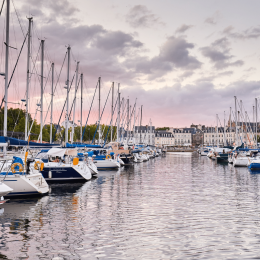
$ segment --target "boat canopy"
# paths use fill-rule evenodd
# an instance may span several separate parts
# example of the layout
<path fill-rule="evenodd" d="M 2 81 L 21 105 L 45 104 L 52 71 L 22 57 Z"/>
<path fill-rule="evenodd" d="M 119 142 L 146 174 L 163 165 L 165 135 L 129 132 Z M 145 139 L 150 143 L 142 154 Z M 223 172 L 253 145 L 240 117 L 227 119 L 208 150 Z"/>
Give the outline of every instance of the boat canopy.
<path fill-rule="evenodd" d="M 54 156 L 63 157 L 65 155 L 77 156 L 77 149 L 69 149 L 55 148 L 51 148 L 47 153 L 47 155 Z"/>
<path fill-rule="evenodd" d="M 28 141 L 30 142 L 23 140 L 10 137 L 6 137 L 0 136 L 0 143 L 7 143 L 11 146 L 21 146 L 38 147 L 36 148 L 43 147 L 58 147 L 61 145 L 59 144 L 41 143 L 39 143 Z"/>
<path fill-rule="evenodd" d="M 66 147 L 69 148 L 83 147 L 90 148 L 102 148 L 102 146 L 98 145 L 93 145 L 81 143 L 74 143 L 72 144 L 66 143 Z"/>

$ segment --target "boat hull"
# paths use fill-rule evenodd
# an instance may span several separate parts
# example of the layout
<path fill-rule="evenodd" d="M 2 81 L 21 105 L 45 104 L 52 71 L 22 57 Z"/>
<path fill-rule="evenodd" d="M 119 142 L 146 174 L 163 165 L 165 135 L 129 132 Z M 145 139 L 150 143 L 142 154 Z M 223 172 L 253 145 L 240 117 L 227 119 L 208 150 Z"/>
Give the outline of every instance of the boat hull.
<path fill-rule="evenodd" d="M 95 164 L 98 170 L 112 169 L 115 170 L 113 169 L 117 169 L 121 166 L 120 165 L 119 163 L 115 161 L 110 159 L 106 160 L 96 160 L 94 159 L 93 161 Z"/>
<path fill-rule="evenodd" d="M 18 197 L 22 196 L 39 195 L 44 195 L 48 193 L 49 191 L 49 187 L 42 175 L 42 174 L 38 172 L 39 173 L 28 174 L 30 175 L 22 174 L 10 174 L 6 175 L 2 173 L 0 177 L 0 181 L 1 181 L 12 189 L 14 190 L 9 193 L 4 197 Z"/>
<path fill-rule="evenodd" d="M 86 181 L 91 179 L 92 175 L 89 168 L 84 163 L 76 165 L 76 166 L 57 165 L 50 163 L 46 164 L 45 164 L 43 169 L 41 172 L 43 176 L 47 182 L 55 182 L 60 181 L 58 182 L 65 181 L 63 182 L 74 181 Z"/>

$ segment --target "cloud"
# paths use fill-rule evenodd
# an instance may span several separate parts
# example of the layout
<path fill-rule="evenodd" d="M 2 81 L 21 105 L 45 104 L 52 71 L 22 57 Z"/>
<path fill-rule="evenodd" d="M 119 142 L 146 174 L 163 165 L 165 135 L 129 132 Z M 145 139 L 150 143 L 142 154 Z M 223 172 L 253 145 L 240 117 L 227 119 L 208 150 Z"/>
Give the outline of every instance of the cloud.
<path fill-rule="evenodd" d="M 251 111 L 251 105 L 255 97 L 260 95 L 260 81 L 245 81 L 233 82 L 230 84 L 226 85 L 222 88 L 217 88 L 211 81 L 201 81 L 193 84 L 183 84 L 179 83 L 159 89 L 146 90 L 138 88 L 124 89 L 123 93 L 129 97 L 131 101 L 134 101 L 134 97 L 138 96 L 138 106 L 143 105 L 143 113 L 148 115 L 148 112 L 153 115 L 152 120 L 157 123 L 156 126 L 183 126 L 191 124 L 193 119 L 191 118 L 196 118 L 196 124 L 204 124 L 208 125 L 214 123 L 215 115 L 219 114 L 221 119 L 224 110 L 228 110 L 234 104 L 234 95 L 236 95 L 238 99 L 243 99 L 243 104 L 246 110 Z M 148 118 L 143 120 L 144 124 L 148 122 L 149 118 Z"/>
<path fill-rule="evenodd" d="M 148 79 L 153 79 L 162 76 L 175 69 L 187 70 L 191 71 L 197 69 L 201 67 L 201 62 L 194 56 L 190 55 L 189 50 L 194 48 L 194 44 L 187 42 L 184 38 L 172 36 L 167 38 L 167 40 L 163 43 L 161 47 L 158 55 L 152 58 L 144 57 L 137 57 L 133 59 L 126 61 L 127 67 L 131 68 L 135 67 L 135 72 L 137 73 L 149 75 L 151 77 Z"/>
<path fill-rule="evenodd" d="M 143 46 L 143 45 L 144 44 L 139 41 L 133 39 L 135 38 L 131 35 L 120 31 L 106 31 L 103 33 L 98 35 L 93 41 L 93 46 L 94 46 L 100 49 L 109 51 L 110 52 L 115 54 L 124 55 L 131 48 L 139 48 Z"/>
<path fill-rule="evenodd" d="M 181 26 L 177 28 L 175 32 L 178 33 L 183 33 L 187 31 L 189 29 L 193 27 L 193 25 L 188 25 L 185 24 L 181 25 Z"/>
<path fill-rule="evenodd" d="M 227 38 L 223 37 L 215 41 L 209 46 L 201 48 L 201 51 L 204 56 L 210 59 L 210 60 L 214 65 L 215 68 L 219 70 L 224 69 L 228 67 L 235 66 L 241 66 L 245 63 L 242 60 L 230 61 L 234 56 L 230 54 L 230 50 L 229 46 L 230 44 Z"/>
<path fill-rule="evenodd" d="M 206 23 L 212 25 L 216 25 L 220 17 L 220 14 L 217 10 L 212 16 L 205 19 L 204 23 Z"/>
<path fill-rule="evenodd" d="M 126 16 L 126 22 L 131 26 L 135 28 L 141 27 L 145 28 L 152 27 L 158 25 L 163 25 L 163 24 L 160 20 L 160 18 L 151 12 L 146 6 L 142 5 L 136 5 L 130 9 Z"/>
<path fill-rule="evenodd" d="M 23 6 L 21 10 L 27 14 L 28 14 L 28 6 L 30 6 L 30 13 L 33 15 L 39 15 L 41 11 L 41 16 L 58 17 L 65 17 L 69 18 L 70 17 L 80 11 L 79 10 L 79 9 L 72 4 L 67 0 L 54 0 L 56 1 L 48 0 L 43 1 L 33 0 L 27 0 Z M 38 11 L 41 10 L 40 12 Z"/>
<path fill-rule="evenodd" d="M 243 31 L 239 32 L 234 32 L 234 28 L 235 29 L 233 26 L 229 26 L 225 28 L 222 33 L 231 38 L 243 40 L 250 39 L 258 39 L 260 36 L 260 26 L 249 28 Z"/>

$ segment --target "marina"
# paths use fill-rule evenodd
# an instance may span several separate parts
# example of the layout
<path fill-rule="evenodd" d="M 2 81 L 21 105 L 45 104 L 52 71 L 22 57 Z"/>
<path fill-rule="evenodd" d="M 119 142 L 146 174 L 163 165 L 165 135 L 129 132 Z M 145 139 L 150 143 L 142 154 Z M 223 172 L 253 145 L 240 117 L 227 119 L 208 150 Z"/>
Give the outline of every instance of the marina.
<path fill-rule="evenodd" d="M 196 153 L 167 153 L 167 157 L 159 157 L 144 163 L 139 163 L 127 168 L 123 167 L 116 171 L 102 171 L 97 178 L 85 183 L 59 184 L 51 184 L 51 190 L 49 195 L 39 198 L 23 200 L 11 200 L 4 204 L 1 210 L 1 255 L 3 259 L 123 259 L 195 259 L 254 259 L 259 253 L 258 243 L 259 219 L 260 210 L 259 205 L 260 175 L 250 173 L 247 168 L 236 168 L 229 164 L 220 164 Z"/>
<path fill-rule="evenodd" d="M 260 94 L 259 67 L 259 48 L 260 30 L 257 12 L 260 5 L 256 0 L 254 8 L 239 1 L 234 4 L 251 18 L 238 21 L 239 14 L 232 5 L 233 1 L 209 3 L 203 0 L 199 3 L 177 1 L 159 2 L 145 0 L 141 3 L 115 0 L 102 3 L 90 1 L 69 1 L 3 0 L 0 11 L 1 50 L 0 65 L 0 260 L 41 259 L 52 260 L 97 259 L 259 259 L 260 195 L 260 151 L 259 98 Z"/>

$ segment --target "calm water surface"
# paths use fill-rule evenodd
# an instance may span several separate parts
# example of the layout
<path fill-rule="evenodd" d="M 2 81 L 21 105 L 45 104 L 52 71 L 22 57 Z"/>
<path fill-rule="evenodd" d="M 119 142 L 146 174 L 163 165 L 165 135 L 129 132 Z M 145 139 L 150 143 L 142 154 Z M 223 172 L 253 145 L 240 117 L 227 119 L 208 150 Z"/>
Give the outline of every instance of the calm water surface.
<path fill-rule="evenodd" d="M 38 199 L 22 200 L 11 200 L 0 208 L 0 259 L 144 259 L 260 259 L 260 174 L 250 174 L 246 168 L 234 168 L 230 165 L 222 165 L 196 154 L 186 153 L 177 154 L 173 153 L 161 158 L 156 158 L 145 163 L 137 164 L 129 168 L 123 168 L 116 172 L 101 172 L 98 178 L 86 183 L 51 185 L 51 193 L 47 196 Z"/>

